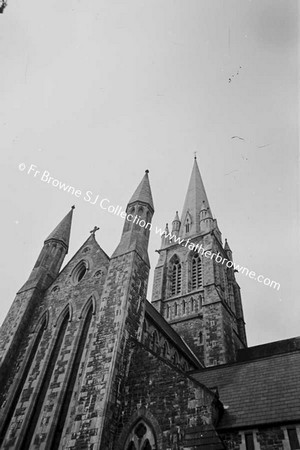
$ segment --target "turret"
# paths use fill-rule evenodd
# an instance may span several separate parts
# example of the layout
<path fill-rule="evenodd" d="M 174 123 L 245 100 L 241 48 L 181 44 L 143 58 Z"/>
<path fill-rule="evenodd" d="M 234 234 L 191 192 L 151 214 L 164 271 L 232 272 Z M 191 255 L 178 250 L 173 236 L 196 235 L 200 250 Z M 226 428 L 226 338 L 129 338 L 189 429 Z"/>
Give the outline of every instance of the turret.
<path fill-rule="evenodd" d="M 126 209 L 126 216 L 120 243 L 113 254 L 112 258 L 134 250 L 138 252 L 139 254 L 150 268 L 149 258 L 147 249 L 148 249 L 149 236 L 151 228 L 151 222 L 154 211 L 153 201 L 148 176 L 149 171 L 147 169 L 143 178 L 130 200 Z"/>
<path fill-rule="evenodd" d="M 32 288 L 36 287 L 42 290 L 46 289 L 56 278 L 59 272 L 65 257 L 68 252 L 69 243 L 74 205 L 68 213 L 44 241 L 44 245 L 29 277 L 29 278 L 20 290 L 19 293 Z"/>
<path fill-rule="evenodd" d="M 169 232 L 168 223 L 166 223 L 166 225 L 165 230 L 163 235 L 162 233 L 161 242 L 161 249 L 162 249 L 169 245 L 170 243 Z"/>
<path fill-rule="evenodd" d="M 206 205 L 204 199 L 202 205 L 200 212 L 200 231 L 203 232 L 208 232 L 212 230 L 213 228 L 213 219 L 210 210 L 209 206 Z"/>
<path fill-rule="evenodd" d="M 178 236 L 178 235 L 180 228 L 181 222 L 179 218 L 178 211 L 176 211 L 175 217 L 172 223 L 172 234 Z"/>
<path fill-rule="evenodd" d="M 232 252 L 230 247 L 226 238 L 225 239 L 224 249 L 227 256 L 228 260 L 232 261 Z"/>

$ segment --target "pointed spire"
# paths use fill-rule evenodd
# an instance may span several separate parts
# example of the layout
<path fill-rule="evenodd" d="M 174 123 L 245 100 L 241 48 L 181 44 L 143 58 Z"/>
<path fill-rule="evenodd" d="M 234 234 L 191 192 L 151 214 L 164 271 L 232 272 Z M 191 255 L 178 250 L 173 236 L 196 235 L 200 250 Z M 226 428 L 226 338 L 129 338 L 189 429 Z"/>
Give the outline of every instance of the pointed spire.
<path fill-rule="evenodd" d="M 150 170 L 146 170 L 143 178 L 132 196 L 128 204 L 129 205 L 137 201 L 148 204 L 153 210 L 154 211 L 153 201 L 151 191 L 148 174 Z"/>
<path fill-rule="evenodd" d="M 70 236 L 73 211 L 75 208 L 75 206 L 72 206 L 70 211 L 68 213 L 57 226 L 50 234 L 44 242 L 46 242 L 53 239 L 61 242 L 65 244 L 68 249 Z"/>
<path fill-rule="evenodd" d="M 178 211 L 176 211 L 175 217 L 173 221 L 173 222 L 177 221 L 180 222 L 179 215 L 178 216 Z"/>
<path fill-rule="evenodd" d="M 229 251 L 227 250 L 231 251 L 231 250 L 228 243 L 227 238 L 225 238 L 224 250 L 226 250 Z"/>
<path fill-rule="evenodd" d="M 233 256 L 232 251 L 228 243 L 227 239 L 225 239 L 224 249 L 227 255 L 228 259 L 232 261 Z"/>
<path fill-rule="evenodd" d="M 116 257 L 129 252 L 136 250 L 150 268 L 148 253 L 149 234 L 151 229 L 151 222 L 154 211 L 153 201 L 151 191 L 148 175 L 149 171 L 147 169 L 142 180 L 135 191 L 128 204 L 126 210 L 127 215 L 126 216 L 120 242 L 113 254 L 112 258 Z"/>
<path fill-rule="evenodd" d="M 176 211 L 175 217 L 172 223 L 172 233 L 176 235 L 177 236 L 180 229 L 180 221 L 178 213 L 178 211 Z"/>
<path fill-rule="evenodd" d="M 184 234 L 185 230 L 185 223 L 188 213 L 192 221 L 191 225 L 189 227 L 189 233 L 192 234 L 199 232 L 200 227 L 199 223 L 200 219 L 200 212 L 203 207 L 208 210 L 209 209 L 209 204 L 208 200 L 198 166 L 196 156 L 194 158 L 194 163 L 186 196 L 182 213 L 181 220 L 181 224 L 180 235 Z"/>

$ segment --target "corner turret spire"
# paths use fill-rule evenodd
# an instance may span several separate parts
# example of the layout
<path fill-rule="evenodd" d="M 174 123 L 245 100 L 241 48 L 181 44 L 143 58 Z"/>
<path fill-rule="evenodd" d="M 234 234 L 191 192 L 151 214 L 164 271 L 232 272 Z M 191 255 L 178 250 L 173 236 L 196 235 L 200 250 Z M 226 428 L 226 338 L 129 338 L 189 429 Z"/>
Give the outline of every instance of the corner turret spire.
<path fill-rule="evenodd" d="M 64 259 L 68 251 L 73 213 L 75 206 L 72 206 L 70 211 L 68 213 L 61 221 L 45 240 L 43 247 L 30 275 L 28 279 L 19 292 L 33 288 L 37 288 L 44 290 L 48 288 L 51 283 L 55 280 L 58 275 Z"/>
<path fill-rule="evenodd" d="M 64 243 L 68 250 L 71 228 L 73 212 L 76 206 L 72 206 L 70 211 L 68 213 L 61 221 L 45 240 L 45 243 L 51 240 L 60 241 L 58 242 Z"/>
<path fill-rule="evenodd" d="M 132 196 L 128 204 L 129 205 L 135 202 L 145 203 L 145 204 L 149 205 L 152 209 L 154 211 L 153 201 L 151 191 L 148 174 L 150 170 L 146 170 L 143 178 Z"/>
<path fill-rule="evenodd" d="M 208 200 L 202 179 L 197 162 L 196 155 L 194 158 L 194 163 L 186 196 L 183 208 L 181 219 L 180 235 L 187 234 L 192 235 L 199 232 L 200 228 L 200 211 L 205 203 L 207 209 L 210 209 Z"/>
<path fill-rule="evenodd" d="M 151 229 L 151 222 L 154 211 L 153 201 L 151 191 L 148 174 L 149 172 L 147 169 L 143 178 L 131 198 L 126 209 L 126 216 L 120 243 L 117 247 L 112 256 L 113 258 L 129 252 L 136 251 L 143 259 L 150 268 L 148 253 L 149 234 Z"/>

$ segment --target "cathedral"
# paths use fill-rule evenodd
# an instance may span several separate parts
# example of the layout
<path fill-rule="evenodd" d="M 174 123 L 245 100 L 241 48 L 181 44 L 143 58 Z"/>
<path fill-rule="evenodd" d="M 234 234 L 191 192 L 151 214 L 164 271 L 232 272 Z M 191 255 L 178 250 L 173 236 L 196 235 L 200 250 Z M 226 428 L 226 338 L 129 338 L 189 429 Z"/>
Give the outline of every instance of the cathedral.
<path fill-rule="evenodd" d="M 18 291 L 0 331 L 0 448 L 7 450 L 99 450 L 300 450 L 300 337 L 251 347 L 247 346 L 242 300 L 234 269 L 204 256 L 197 249 L 201 247 L 233 262 L 233 253 L 227 241 L 223 243 L 222 236 L 212 212 L 195 158 L 181 216 L 176 212 L 170 231 L 167 227 L 163 235 L 155 269 L 151 303 L 146 297 L 150 266 L 147 248 L 152 226 L 141 226 L 141 222 L 150 225 L 155 210 L 147 170 L 128 203 L 121 238 L 112 255 L 108 256 L 96 241 L 96 227 L 68 263 L 62 268 L 68 250 L 74 206 L 46 239 L 27 281 Z M 139 217 L 139 223 L 128 220 L 129 215 Z"/>

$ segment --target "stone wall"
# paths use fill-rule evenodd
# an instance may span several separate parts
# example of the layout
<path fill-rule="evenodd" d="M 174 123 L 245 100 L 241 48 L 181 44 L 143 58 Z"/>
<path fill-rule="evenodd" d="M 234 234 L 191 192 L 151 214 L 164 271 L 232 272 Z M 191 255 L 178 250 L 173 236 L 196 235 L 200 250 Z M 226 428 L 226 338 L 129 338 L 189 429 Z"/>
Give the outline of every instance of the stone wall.
<path fill-rule="evenodd" d="M 121 406 L 121 413 L 118 425 L 118 433 L 114 450 L 124 450 L 124 445 L 132 426 L 140 419 L 147 421 L 155 432 L 157 440 L 157 450 L 168 450 L 188 448 L 184 446 L 187 430 L 190 434 L 192 429 L 199 428 L 203 430 L 207 427 L 213 428 L 217 421 L 221 410 L 221 405 L 214 393 L 194 381 L 182 371 L 156 355 L 152 351 L 145 348 L 141 343 L 132 343 L 133 353 L 128 377 L 118 399 Z"/>

